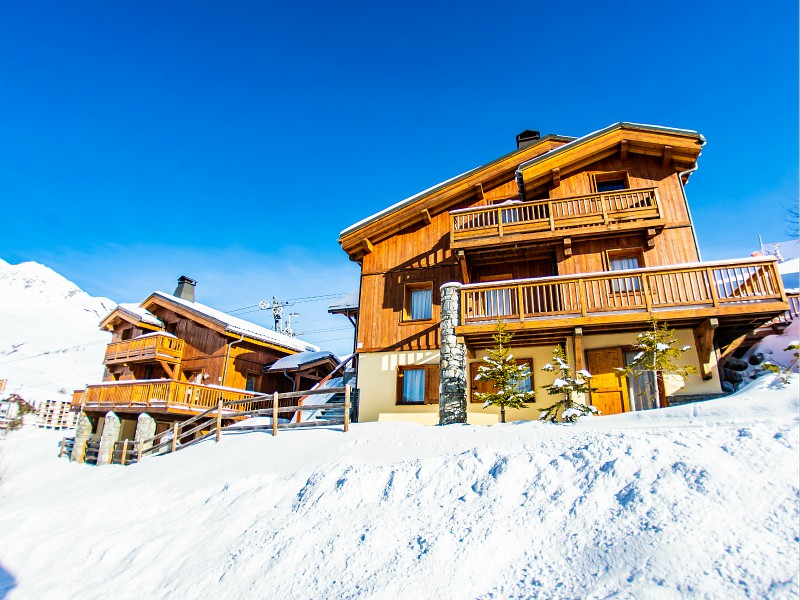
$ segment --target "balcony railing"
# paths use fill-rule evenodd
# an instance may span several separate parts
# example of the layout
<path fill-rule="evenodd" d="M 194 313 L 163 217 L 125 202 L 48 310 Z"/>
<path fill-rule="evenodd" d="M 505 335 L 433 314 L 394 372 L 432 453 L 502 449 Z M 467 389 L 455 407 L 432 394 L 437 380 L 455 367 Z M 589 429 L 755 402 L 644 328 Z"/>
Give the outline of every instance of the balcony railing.
<path fill-rule="evenodd" d="M 116 363 L 157 360 L 169 363 L 180 363 L 185 344 L 184 340 L 163 334 L 150 334 L 138 338 L 112 343 L 107 346 L 104 363 L 108 365 Z"/>
<path fill-rule="evenodd" d="M 482 238 L 500 237 L 518 234 L 550 233 L 593 226 L 644 220 L 657 220 L 663 218 L 656 188 L 625 190 L 566 198 L 514 203 L 505 203 L 487 207 L 451 211 L 451 245 L 458 246 L 460 242 Z"/>
<path fill-rule="evenodd" d="M 220 400 L 227 401 L 242 400 L 253 397 L 253 393 L 225 388 L 162 379 L 160 380 L 140 380 L 113 382 L 88 386 L 83 396 L 84 406 L 88 408 L 100 408 L 110 410 L 121 408 L 173 409 L 179 411 L 189 411 L 204 410 L 216 406 Z"/>
<path fill-rule="evenodd" d="M 786 301 L 775 261 L 759 259 L 744 260 L 630 270 L 572 276 L 562 276 L 486 284 L 465 285 L 462 289 L 462 324 L 488 323 L 501 318 L 506 321 L 540 320 L 544 318 L 581 317 L 619 312 L 649 312 L 673 308 L 711 307 L 716 308 L 770 301 Z"/>

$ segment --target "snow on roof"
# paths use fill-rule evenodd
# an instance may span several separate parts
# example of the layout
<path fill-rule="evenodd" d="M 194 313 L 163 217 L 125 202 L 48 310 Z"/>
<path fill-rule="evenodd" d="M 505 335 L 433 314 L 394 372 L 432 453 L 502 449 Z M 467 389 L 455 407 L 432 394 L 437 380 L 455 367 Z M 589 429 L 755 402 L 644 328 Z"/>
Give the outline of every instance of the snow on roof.
<path fill-rule="evenodd" d="M 331 304 L 329 307 L 329 310 L 333 310 L 351 308 L 357 308 L 359 305 L 358 291 L 354 291 L 340 297 L 335 304 Z"/>
<path fill-rule="evenodd" d="M 244 335 L 262 341 L 270 343 L 301 352 L 310 351 L 320 351 L 319 347 L 298 338 L 290 337 L 212 308 L 200 303 L 186 300 L 161 291 L 154 291 L 153 295 L 180 305 L 196 313 L 218 322 L 225 327 L 226 331 L 238 335 Z"/>
<path fill-rule="evenodd" d="M 701 144 L 705 144 L 705 138 L 699 132 L 692 130 L 667 127 L 663 126 L 625 122 L 618 122 L 602 129 L 587 134 L 550 151 L 526 161 L 519 165 L 518 172 L 526 167 L 559 154 L 565 152 L 590 140 L 599 137 L 617 129 L 628 128 L 632 128 L 697 137 Z"/>
<path fill-rule="evenodd" d="M 328 358 L 338 362 L 334 354 L 328 351 L 318 351 L 314 352 L 301 352 L 296 354 L 283 357 L 267 368 L 270 371 L 295 370 L 300 369 L 304 366 Z"/>
<path fill-rule="evenodd" d="M 149 311 L 139 305 L 132 303 L 122 303 L 117 306 L 117 309 L 128 313 L 136 317 L 142 322 L 161 327 L 163 327 L 164 323 Z"/>
<path fill-rule="evenodd" d="M 372 215 L 367 217 L 345 229 L 340 234 L 340 238 L 366 224 L 393 212 L 399 208 L 411 203 L 435 190 L 461 178 L 466 176 L 482 167 L 483 165 L 467 171 L 415 194 L 392 205 Z"/>

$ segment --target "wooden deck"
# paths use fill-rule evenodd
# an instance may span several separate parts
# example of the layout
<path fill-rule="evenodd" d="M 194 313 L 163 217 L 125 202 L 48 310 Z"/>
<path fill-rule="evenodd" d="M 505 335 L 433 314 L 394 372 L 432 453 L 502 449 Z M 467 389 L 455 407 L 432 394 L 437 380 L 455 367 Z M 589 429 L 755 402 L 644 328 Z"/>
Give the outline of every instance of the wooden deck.
<path fill-rule="evenodd" d="M 565 198 L 513 203 L 505 203 L 492 206 L 450 211 L 450 243 L 454 249 L 524 241 L 544 240 L 558 237 L 579 236 L 625 230 L 650 228 L 664 226 L 663 214 L 656 187 L 585 195 Z"/>
<path fill-rule="evenodd" d="M 173 412 L 185 414 L 193 414 L 217 406 L 220 400 L 224 402 L 245 400 L 253 397 L 255 393 L 169 380 L 135 380 L 128 382 L 112 382 L 88 386 L 82 398 L 85 410 L 100 409 L 104 411 L 130 408 L 138 411 L 159 412 Z"/>
<path fill-rule="evenodd" d="M 180 363 L 185 345 L 184 340 L 167 335 L 157 334 L 108 344 L 104 361 L 106 365 L 122 363 L 153 361 L 161 361 L 172 364 Z"/>
<path fill-rule="evenodd" d="M 762 323 L 785 312 L 789 307 L 774 260 L 743 259 L 735 261 L 725 261 L 570 276 L 562 276 L 482 284 L 465 285 L 461 290 L 461 325 L 456 331 L 474 345 L 487 344 L 499 318 L 507 323 L 511 332 L 527 333 L 523 337 L 529 341 L 551 335 L 568 335 L 578 326 L 587 331 L 600 330 L 614 331 L 639 326 L 653 316 L 673 324 L 697 322 L 707 317 L 718 317 L 732 323 Z"/>

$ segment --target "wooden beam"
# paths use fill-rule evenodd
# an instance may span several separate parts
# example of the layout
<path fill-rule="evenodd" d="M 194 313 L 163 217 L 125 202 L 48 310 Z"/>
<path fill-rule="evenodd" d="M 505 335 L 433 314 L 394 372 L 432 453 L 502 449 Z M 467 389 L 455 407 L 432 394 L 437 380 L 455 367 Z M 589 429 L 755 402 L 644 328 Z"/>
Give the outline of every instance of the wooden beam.
<path fill-rule="evenodd" d="M 476 198 L 477 196 L 478 200 L 483 200 L 485 197 L 483 187 L 481 182 L 474 184 L 473 189 L 474 187 Z"/>
<path fill-rule="evenodd" d="M 665 144 L 663 152 L 663 165 L 666 166 L 671 163 L 672 159 L 672 153 L 673 147 Z"/>
<path fill-rule="evenodd" d="M 430 224 L 432 219 L 428 209 L 422 209 L 421 214 L 422 214 L 422 218 L 424 222 L 426 225 Z"/>
<path fill-rule="evenodd" d="M 167 363 L 163 361 L 157 361 L 164 370 L 168 375 L 170 379 L 175 380 L 176 378 L 174 369 Z"/>
<path fill-rule="evenodd" d="M 710 380 L 712 377 L 711 364 L 713 358 L 714 348 L 713 342 L 714 336 L 714 331 L 718 326 L 718 319 L 713 317 L 704 320 L 697 326 L 693 328 L 696 351 L 700 368 L 700 374 L 703 380 Z"/>
<path fill-rule="evenodd" d="M 551 170 L 552 178 L 552 182 L 554 187 L 558 187 L 560 184 L 560 170 L 559 168 L 555 168 Z"/>
<path fill-rule="evenodd" d="M 583 369 L 583 356 L 582 333 L 582 328 L 578 327 L 574 328 L 573 344 L 574 348 L 573 348 L 575 367 L 575 371 Z"/>
<path fill-rule="evenodd" d="M 462 279 L 464 284 L 470 283 L 469 278 L 469 274 L 464 251 L 460 250 L 456 252 L 456 256 L 460 266 Z"/>
<path fill-rule="evenodd" d="M 623 161 L 627 159 L 628 151 L 629 148 L 627 140 L 622 140 L 620 144 L 620 157 Z"/>
<path fill-rule="evenodd" d="M 372 243 L 369 239 L 370 238 L 364 238 L 361 242 L 361 247 L 364 251 L 365 254 L 371 253 L 373 251 L 374 247 Z"/>
<path fill-rule="evenodd" d="M 569 257 L 573 255 L 571 244 L 571 238 L 566 236 L 563 240 L 564 255 L 565 257 Z"/>

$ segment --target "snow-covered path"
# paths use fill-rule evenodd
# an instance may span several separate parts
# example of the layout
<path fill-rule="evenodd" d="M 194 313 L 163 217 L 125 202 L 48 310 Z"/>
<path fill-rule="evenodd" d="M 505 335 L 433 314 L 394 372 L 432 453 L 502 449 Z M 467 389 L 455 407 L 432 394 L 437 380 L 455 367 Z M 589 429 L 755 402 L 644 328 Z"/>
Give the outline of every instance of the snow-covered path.
<path fill-rule="evenodd" d="M 10 436 L 0 450 L 4 474 L 0 487 L 0 562 L 8 580 L 9 598 L 111 597 L 116 598 L 588 598 L 796 598 L 800 592 L 800 451 L 797 378 L 790 387 L 774 391 L 763 378 L 733 397 L 697 405 L 633 415 L 590 419 L 574 427 L 521 422 L 490 427 L 455 426 L 432 428 L 401 424 L 356 424 L 350 434 L 325 430 L 288 432 L 275 438 L 258 432 L 231 436 L 129 467 L 89 467 L 56 460 L 56 438 L 48 433 L 23 431 Z"/>

